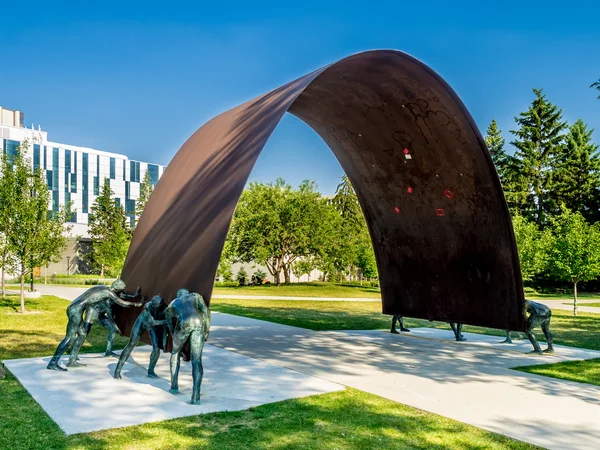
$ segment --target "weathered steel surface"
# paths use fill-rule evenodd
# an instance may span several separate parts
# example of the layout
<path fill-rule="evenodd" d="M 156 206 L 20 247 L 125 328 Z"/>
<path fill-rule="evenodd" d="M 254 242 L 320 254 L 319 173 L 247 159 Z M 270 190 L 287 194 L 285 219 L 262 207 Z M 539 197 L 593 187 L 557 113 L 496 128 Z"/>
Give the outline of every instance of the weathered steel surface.
<path fill-rule="evenodd" d="M 161 294 L 169 302 L 181 286 L 199 292 L 209 303 L 217 265 L 236 204 L 262 148 L 284 114 L 289 111 L 310 125 L 327 143 L 354 185 L 371 232 L 379 271 L 383 301 L 383 313 L 525 331 L 524 300 L 518 257 L 510 217 L 493 163 L 475 123 L 456 94 L 436 73 L 419 61 L 399 51 L 370 51 L 345 58 L 215 117 L 193 134 L 172 160 L 158 184 L 135 231 L 122 276 L 129 286 L 141 285 L 144 295 Z M 120 326 L 128 332 L 138 311 L 120 310 Z"/>

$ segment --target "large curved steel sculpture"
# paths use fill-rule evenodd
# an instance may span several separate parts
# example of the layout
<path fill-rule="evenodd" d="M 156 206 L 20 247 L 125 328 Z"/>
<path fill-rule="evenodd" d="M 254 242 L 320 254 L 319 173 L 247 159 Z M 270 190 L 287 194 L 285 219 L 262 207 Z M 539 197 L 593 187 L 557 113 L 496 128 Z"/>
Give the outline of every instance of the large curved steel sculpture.
<path fill-rule="evenodd" d="M 194 133 L 174 157 L 152 195 L 136 229 L 121 277 L 131 286 L 141 285 L 143 293 L 151 296 L 159 293 L 170 301 L 181 286 L 201 293 L 209 303 L 220 254 L 238 200 L 261 150 L 284 114 L 289 112 L 303 120 L 321 136 L 334 153 L 355 188 L 371 233 L 379 272 L 384 313 L 525 331 L 524 301 L 519 262 L 511 221 L 497 174 L 481 135 L 464 105 L 451 88 L 425 64 L 401 52 L 389 50 L 362 52 L 320 69 L 217 116 Z M 120 311 L 120 325 L 127 332 L 136 318 L 136 311 Z"/>

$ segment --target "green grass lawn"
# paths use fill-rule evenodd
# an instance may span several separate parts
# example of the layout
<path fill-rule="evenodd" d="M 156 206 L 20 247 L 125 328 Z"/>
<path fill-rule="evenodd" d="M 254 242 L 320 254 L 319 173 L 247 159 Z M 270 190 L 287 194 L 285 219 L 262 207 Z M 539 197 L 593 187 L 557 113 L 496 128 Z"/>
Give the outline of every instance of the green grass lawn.
<path fill-rule="evenodd" d="M 272 284 L 257 286 L 214 287 L 214 294 L 249 295 L 282 296 L 316 297 L 337 298 L 370 298 L 379 299 L 381 296 L 379 288 L 335 283 L 309 282 L 311 283 L 293 283 L 285 285 L 276 286 Z"/>
<path fill-rule="evenodd" d="M 265 405 L 240 412 L 215 413 L 79 435 L 66 436 L 10 373 L 0 381 L 0 449 L 186 449 L 190 448 L 239 449 L 245 448 L 260 449 L 378 449 L 532 449 L 536 447 L 445 418 L 353 389 Z M 54 297 L 45 296 L 39 299 L 26 299 L 26 306 L 30 313 L 25 315 L 18 314 L 18 296 L 0 300 L 0 359 L 20 358 L 51 355 L 65 334 L 67 301 Z M 106 331 L 100 327 L 95 327 L 82 351 L 93 352 L 105 351 Z M 126 340 L 118 337 L 115 347 L 122 347 Z"/>
<path fill-rule="evenodd" d="M 517 367 L 515 370 L 546 376 L 573 381 L 600 385 L 600 359 L 592 359 L 583 361 L 572 361 L 552 364 L 548 364 L 532 366 Z"/>

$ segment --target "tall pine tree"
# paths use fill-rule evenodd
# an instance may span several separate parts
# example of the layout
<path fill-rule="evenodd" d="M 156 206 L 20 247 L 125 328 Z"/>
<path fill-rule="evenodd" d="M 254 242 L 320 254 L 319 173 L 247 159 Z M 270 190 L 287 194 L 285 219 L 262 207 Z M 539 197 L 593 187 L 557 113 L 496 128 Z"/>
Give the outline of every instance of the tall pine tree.
<path fill-rule="evenodd" d="M 562 120 L 562 110 L 548 100 L 541 89 L 533 89 L 535 97 L 529 109 L 514 119 L 519 128 L 511 131 L 517 138 L 510 143 L 516 147 L 513 171 L 514 187 L 514 199 L 518 203 L 517 208 L 522 215 L 532 219 L 540 226 L 544 226 L 547 222 L 547 217 L 557 210 L 548 194 L 552 189 L 552 176 L 556 163 L 556 156 L 560 153 L 564 138 L 564 131 L 567 127 L 566 122 Z"/>
<path fill-rule="evenodd" d="M 116 204 L 110 185 L 109 179 L 105 178 L 101 191 L 91 209 L 89 220 L 89 227 L 92 246 L 91 256 L 93 265 L 99 269 L 102 277 L 107 270 L 111 275 L 118 275 L 123 265 L 128 250 L 131 233 L 128 227 L 125 212 L 121 206 Z"/>
<path fill-rule="evenodd" d="M 509 155 L 507 155 L 504 149 L 505 140 L 502 136 L 496 121 L 492 120 L 487 130 L 487 133 L 484 139 L 492 158 L 492 159 L 503 185 L 505 184 L 505 172 L 509 159 Z"/>
<path fill-rule="evenodd" d="M 146 204 L 150 197 L 153 191 L 153 186 L 150 177 L 149 172 L 146 172 L 144 177 L 140 186 L 140 194 L 138 200 L 136 201 L 135 216 L 135 221 L 136 226 L 145 208 Z"/>
<path fill-rule="evenodd" d="M 587 220 L 598 221 L 598 205 L 600 186 L 600 156 L 598 152 L 598 145 L 592 143 L 592 129 L 588 129 L 585 123 L 580 118 L 571 126 L 568 134 L 565 139 L 565 144 L 563 150 L 559 156 L 556 173 L 554 177 L 555 181 L 554 193 L 557 203 L 565 206 L 573 212 L 580 212 Z"/>

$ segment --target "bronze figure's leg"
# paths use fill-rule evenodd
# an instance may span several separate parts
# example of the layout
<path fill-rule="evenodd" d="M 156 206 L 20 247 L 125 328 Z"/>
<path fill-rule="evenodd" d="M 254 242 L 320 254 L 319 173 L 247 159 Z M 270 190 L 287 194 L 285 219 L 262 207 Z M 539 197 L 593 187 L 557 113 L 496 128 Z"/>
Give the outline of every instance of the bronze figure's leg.
<path fill-rule="evenodd" d="M 115 336 L 117 332 L 117 328 L 114 326 L 112 321 L 104 317 L 100 321 L 100 325 L 108 331 L 107 345 L 106 350 L 104 355 L 105 357 L 112 356 L 117 356 L 112 350 L 113 345 Z"/>
<path fill-rule="evenodd" d="M 533 332 L 534 327 L 537 325 L 537 322 L 534 315 L 530 315 L 527 321 L 527 329 L 526 333 L 530 341 L 534 348 L 535 349 L 529 353 L 535 353 L 542 354 L 542 351 Z"/>
<path fill-rule="evenodd" d="M 158 338 L 154 329 L 150 327 L 149 332 L 153 348 L 151 353 L 150 358 L 148 369 L 148 376 L 152 378 L 158 378 L 154 370 L 159 358 L 160 354 L 160 350 L 159 345 Z"/>
<path fill-rule="evenodd" d="M 136 321 L 132 330 L 130 340 L 122 351 L 119 357 L 119 360 L 115 369 L 113 376 L 116 379 L 121 379 L 121 371 L 123 366 L 130 356 L 131 353 L 137 344 L 143 332 L 143 328 L 142 324 Z"/>
<path fill-rule="evenodd" d="M 461 323 L 450 323 L 453 333 L 454 331 L 456 341 L 466 341 L 466 339 L 462 334 L 462 328 L 463 324 Z"/>
<path fill-rule="evenodd" d="M 396 324 L 398 320 L 401 316 L 396 314 L 394 314 L 392 320 L 392 324 L 391 328 L 390 333 L 395 334 L 399 334 L 399 333 L 396 329 Z"/>
<path fill-rule="evenodd" d="M 48 365 L 46 369 L 55 370 L 66 371 L 66 369 L 59 365 L 60 359 L 65 352 L 76 337 L 79 324 L 74 321 L 70 319 L 69 320 L 66 330 L 66 335 L 59 345 Z"/>
<path fill-rule="evenodd" d="M 180 365 L 180 353 L 182 349 L 189 337 L 189 333 L 180 332 L 178 336 L 173 335 L 173 347 L 171 356 L 170 361 L 171 383 L 170 393 L 175 394 L 179 394 L 178 385 L 178 376 Z"/>
<path fill-rule="evenodd" d="M 552 353 L 554 352 L 553 345 L 553 338 L 551 333 L 549 329 L 551 318 L 551 311 L 549 315 L 543 322 L 542 321 L 541 327 L 544 334 L 546 338 L 547 344 L 547 349 L 543 351 L 547 353 Z"/>
<path fill-rule="evenodd" d="M 86 329 L 90 329 L 92 325 L 87 323 L 80 325 L 77 337 L 73 346 L 68 363 L 67 362 L 67 367 L 85 367 L 86 365 L 82 363 L 77 362 L 77 358 L 80 350 L 87 336 Z"/>
<path fill-rule="evenodd" d="M 511 334 L 510 330 L 506 330 L 506 339 L 500 343 L 513 343 L 512 341 Z"/>
<path fill-rule="evenodd" d="M 202 354 L 204 343 L 204 335 L 203 330 L 197 329 L 192 331 L 190 338 L 191 356 L 193 379 L 193 391 L 191 399 L 191 404 L 200 404 L 200 392 L 203 375 Z"/>

